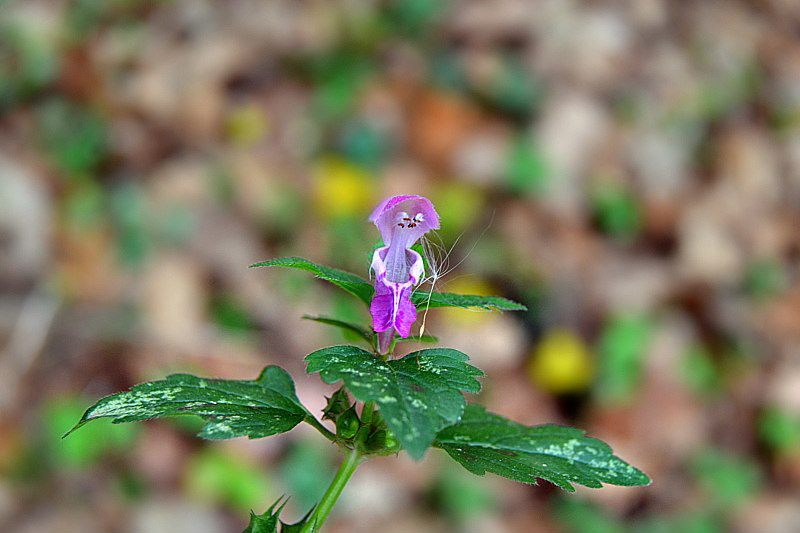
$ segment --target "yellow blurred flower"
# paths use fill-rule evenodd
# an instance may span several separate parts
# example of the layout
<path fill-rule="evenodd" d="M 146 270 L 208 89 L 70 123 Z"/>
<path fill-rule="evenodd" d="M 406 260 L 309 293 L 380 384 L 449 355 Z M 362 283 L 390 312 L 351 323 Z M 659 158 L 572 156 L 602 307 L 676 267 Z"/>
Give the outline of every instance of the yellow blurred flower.
<path fill-rule="evenodd" d="M 246 145 L 251 144 L 261 139 L 266 133 L 268 124 L 264 110 L 253 104 L 246 104 L 238 107 L 231 112 L 227 118 L 226 125 L 226 133 L 229 140 L 235 144 L 240 145 Z"/>
<path fill-rule="evenodd" d="M 374 202 L 375 190 L 375 182 L 369 175 L 358 167 L 340 158 L 328 157 L 321 160 L 317 165 L 315 172 L 314 204 L 318 214 L 324 218 L 331 219 L 355 216 L 364 216 L 368 213 Z"/>
<path fill-rule="evenodd" d="M 554 394 L 575 393 L 584 391 L 590 384 L 594 374 L 594 366 L 588 348 L 582 340 L 572 332 L 566 329 L 555 329 L 548 333 L 534 349 L 527 367 L 529 378 L 543 390 Z"/>

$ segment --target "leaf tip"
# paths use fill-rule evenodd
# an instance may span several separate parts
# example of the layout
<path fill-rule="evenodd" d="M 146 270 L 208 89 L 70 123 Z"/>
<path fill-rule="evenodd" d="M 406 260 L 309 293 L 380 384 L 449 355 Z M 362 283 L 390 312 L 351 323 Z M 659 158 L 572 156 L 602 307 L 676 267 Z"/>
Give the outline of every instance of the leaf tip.
<path fill-rule="evenodd" d="M 636 473 L 636 479 L 632 486 L 640 486 L 645 487 L 649 486 L 653 484 L 653 479 L 644 472 L 636 467 L 633 467 Z"/>
<path fill-rule="evenodd" d="M 79 420 L 77 424 L 76 424 L 68 431 L 62 435 L 61 436 L 62 439 L 65 439 L 71 435 L 89 421 L 89 420 L 84 417 Z"/>

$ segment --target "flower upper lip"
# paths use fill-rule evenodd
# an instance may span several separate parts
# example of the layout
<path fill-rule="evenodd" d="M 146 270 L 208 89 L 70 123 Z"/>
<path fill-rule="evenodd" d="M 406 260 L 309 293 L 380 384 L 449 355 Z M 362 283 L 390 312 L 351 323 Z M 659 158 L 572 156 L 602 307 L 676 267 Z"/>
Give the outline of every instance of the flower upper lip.
<path fill-rule="evenodd" d="M 391 245 L 395 228 L 400 224 L 404 225 L 403 229 L 408 231 L 406 237 L 409 241 L 409 247 L 425 233 L 430 230 L 439 228 L 439 217 L 431 202 L 427 198 L 417 195 L 398 195 L 386 199 L 378 205 L 369 218 L 377 226 L 386 245 Z M 399 221 L 397 215 L 401 215 Z"/>

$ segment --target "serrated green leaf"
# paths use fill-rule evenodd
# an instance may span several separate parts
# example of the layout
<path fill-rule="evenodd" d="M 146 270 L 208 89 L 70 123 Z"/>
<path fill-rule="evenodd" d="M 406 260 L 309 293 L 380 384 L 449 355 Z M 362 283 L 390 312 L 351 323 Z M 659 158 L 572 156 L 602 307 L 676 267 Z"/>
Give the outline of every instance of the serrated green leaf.
<path fill-rule="evenodd" d="M 250 513 L 250 521 L 247 527 L 242 533 L 278 533 L 279 516 L 288 501 L 288 498 L 284 499 L 282 495 L 278 500 L 274 502 L 270 508 L 261 515 L 256 515 L 252 510 Z M 280 503 L 280 506 L 276 508 Z"/>
<path fill-rule="evenodd" d="M 316 504 L 297 522 L 292 524 L 288 524 L 282 521 L 280 521 L 281 526 L 280 533 L 300 533 L 306 525 L 316 509 Z M 318 525 L 315 521 L 310 530 L 311 533 L 316 533 L 318 530 Z"/>
<path fill-rule="evenodd" d="M 368 342 L 372 343 L 373 333 L 357 324 L 329 317 L 305 315 L 301 318 L 340 328 L 341 329 L 355 333 Z"/>
<path fill-rule="evenodd" d="M 366 304 L 370 304 L 374 291 L 372 284 L 367 280 L 355 274 L 323 265 L 319 265 L 303 258 L 295 257 L 287 257 L 274 259 L 250 265 L 250 268 L 278 266 L 303 270 L 313 273 L 317 277 L 333 284 L 356 296 Z M 416 291 L 411 296 L 412 301 L 418 309 L 428 307 L 434 308 L 443 307 L 456 307 L 468 309 L 474 309 L 508 311 L 527 310 L 526 306 L 508 299 L 496 296 L 469 295 L 439 292 Z"/>
<path fill-rule="evenodd" d="M 412 301 L 419 310 L 428 307 L 432 308 L 447 307 L 455 307 L 467 309 L 473 309 L 507 311 L 522 311 L 527 310 L 526 306 L 508 299 L 496 296 L 469 295 L 440 292 L 435 292 L 431 293 L 422 291 L 417 291 L 412 294 Z"/>
<path fill-rule="evenodd" d="M 475 378 L 482 375 L 481 371 L 467 364 L 468 356 L 456 350 L 441 348 L 423 350 L 409 354 L 401 359 L 385 362 L 371 353 L 354 346 L 335 346 L 313 352 L 306 359 L 308 363 L 307 372 L 314 373 L 319 372 L 325 382 L 331 384 L 340 380 L 344 381 L 352 395 L 360 401 L 374 401 L 388 426 L 402 445 L 414 459 L 420 459 L 440 429 L 459 420 L 466 404 L 461 391 L 478 392 L 481 386 Z"/>
<path fill-rule="evenodd" d="M 443 429 L 436 437 L 434 446 L 444 449 L 452 458 L 474 474 L 483 475 L 488 471 L 516 481 L 534 484 L 537 478 L 545 479 L 570 492 L 575 491 L 572 482 L 599 489 L 603 483 L 627 486 L 648 485 L 651 481 L 644 473 L 613 455 L 611 448 L 600 440 L 588 437 L 579 429 L 554 425 L 524 426 L 487 411 L 480 405 L 468 405 L 459 423 Z"/>
<path fill-rule="evenodd" d="M 329 325 L 339 328 L 343 330 L 353 332 L 372 345 L 374 333 L 370 330 L 357 324 L 329 317 L 305 315 L 301 318 Z M 438 338 L 431 335 L 413 335 L 404 338 L 396 336 L 397 342 L 415 342 L 434 343 L 438 342 Z"/>
<path fill-rule="evenodd" d="M 267 366 L 256 380 L 230 380 L 208 379 L 186 374 L 172 375 L 163 380 L 143 383 L 135 386 L 130 390 L 105 397 L 88 409 L 72 431 L 92 420 L 107 417 L 112 419 L 114 423 L 130 422 L 176 415 L 198 415 L 207 421 L 199 436 L 209 439 L 225 439 L 246 436 L 250 438 L 260 438 L 288 431 L 301 422 L 309 414 L 296 397 L 294 383 L 287 372 L 276 366 Z"/>
<path fill-rule="evenodd" d="M 301 520 L 293 524 L 288 524 L 279 519 L 279 517 L 289 499 L 282 496 L 268 508 L 262 515 L 256 515 L 252 510 L 250 513 L 250 521 L 247 527 L 242 533 L 299 533 L 306 524 L 316 508 L 315 504 Z M 311 533 L 317 532 L 317 528 L 311 527 Z"/>
<path fill-rule="evenodd" d="M 317 277 L 333 284 L 354 295 L 369 306 L 374 290 L 371 284 L 366 280 L 355 274 L 323 265 L 319 265 L 303 258 L 295 257 L 284 257 L 261 262 L 250 265 L 250 268 L 278 266 L 303 270 L 313 273 Z"/>
<path fill-rule="evenodd" d="M 425 334 L 421 336 L 417 335 L 413 335 L 404 338 L 397 336 L 397 342 L 413 342 L 432 343 L 436 343 L 439 341 L 438 337 L 430 335 Z"/>

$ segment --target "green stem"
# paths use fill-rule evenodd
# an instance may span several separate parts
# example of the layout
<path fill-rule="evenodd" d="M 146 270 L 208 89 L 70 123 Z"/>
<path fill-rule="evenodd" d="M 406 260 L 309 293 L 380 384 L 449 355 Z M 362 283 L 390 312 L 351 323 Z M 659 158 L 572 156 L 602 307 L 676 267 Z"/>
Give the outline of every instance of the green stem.
<path fill-rule="evenodd" d="M 313 415 L 308 415 L 305 417 L 305 421 L 320 432 L 327 439 L 332 442 L 336 442 L 336 435 L 329 430 L 318 421 Z"/>
<path fill-rule="evenodd" d="M 310 533 L 313 531 L 318 531 L 339 497 L 344 487 L 356 469 L 359 463 L 360 457 L 358 450 L 354 449 L 349 451 L 339 468 L 333 480 L 326 491 L 313 514 L 303 526 L 301 533 Z"/>

